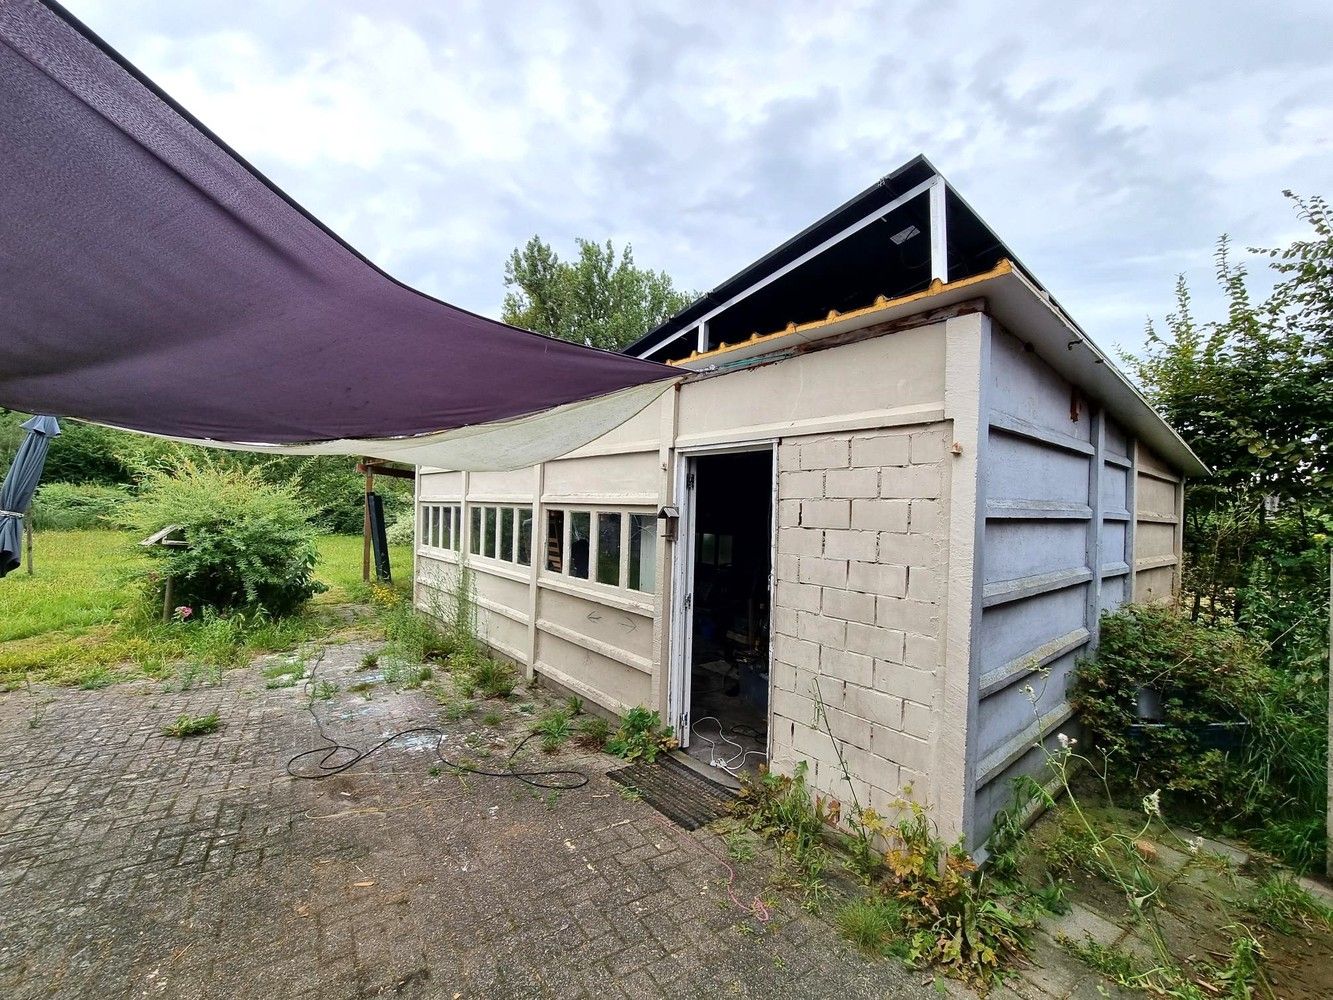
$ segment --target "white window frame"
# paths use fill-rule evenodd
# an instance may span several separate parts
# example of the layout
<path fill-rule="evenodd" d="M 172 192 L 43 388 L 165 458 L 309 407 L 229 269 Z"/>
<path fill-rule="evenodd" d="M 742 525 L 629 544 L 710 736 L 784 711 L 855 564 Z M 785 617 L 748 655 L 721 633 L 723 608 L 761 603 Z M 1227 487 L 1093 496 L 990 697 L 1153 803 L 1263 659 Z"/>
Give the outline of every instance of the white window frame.
<path fill-rule="evenodd" d="M 418 544 L 421 549 L 428 550 L 431 555 L 443 553 L 457 557 L 461 552 L 461 538 L 458 530 L 462 520 L 462 503 L 455 501 L 423 501 L 420 505 L 420 532 Z M 450 526 L 449 546 L 444 544 L 443 526 L 447 519 Z"/>
<path fill-rule="evenodd" d="M 528 503 L 494 502 L 469 502 L 469 509 L 479 512 L 479 531 L 477 551 L 471 549 L 471 528 L 473 515 L 469 513 L 467 523 L 469 548 L 468 558 L 480 560 L 484 564 L 501 564 L 522 571 L 528 570 L 535 555 L 535 544 L 530 546 L 528 564 L 518 563 L 518 554 L 520 535 L 521 513 L 525 511 L 529 513 L 530 535 L 535 527 L 535 505 Z M 499 545 L 503 513 L 507 510 L 511 512 L 512 526 L 510 542 L 507 553 L 501 553 Z M 495 516 L 495 555 L 486 554 L 491 537 L 488 527 L 488 514 L 493 511 Z"/>
<path fill-rule="evenodd" d="M 544 517 L 555 510 L 562 514 L 561 571 L 550 570 L 546 557 L 550 537 L 549 520 L 544 525 L 539 539 L 542 555 L 538 576 L 560 578 L 575 586 L 589 586 L 604 592 L 613 592 L 620 596 L 640 600 L 653 597 L 656 589 L 655 566 L 653 579 L 641 581 L 647 584 L 646 589 L 629 587 L 630 539 L 631 517 L 642 516 L 655 523 L 656 511 L 639 505 L 577 504 L 542 505 Z M 617 582 L 613 584 L 600 582 L 597 578 L 600 543 L 599 518 L 603 515 L 619 515 L 619 553 Z M 572 561 L 570 545 L 573 514 L 589 514 L 588 577 L 575 576 L 568 571 Z"/>

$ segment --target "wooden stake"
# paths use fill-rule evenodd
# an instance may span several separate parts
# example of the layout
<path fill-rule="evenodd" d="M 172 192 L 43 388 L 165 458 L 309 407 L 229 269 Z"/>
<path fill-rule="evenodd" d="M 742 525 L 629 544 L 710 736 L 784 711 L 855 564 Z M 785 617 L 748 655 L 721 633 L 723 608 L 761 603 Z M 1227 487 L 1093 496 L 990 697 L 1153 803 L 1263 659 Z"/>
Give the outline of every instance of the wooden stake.
<path fill-rule="evenodd" d="M 369 458 L 364 458 L 362 463 L 365 471 L 365 487 L 363 523 L 363 583 L 369 583 L 371 576 L 371 529 L 370 496 L 374 486 L 374 475 Z"/>
<path fill-rule="evenodd" d="M 24 523 L 26 542 L 27 572 L 30 576 L 34 574 L 33 559 L 33 532 L 31 520 L 25 516 Z"/>

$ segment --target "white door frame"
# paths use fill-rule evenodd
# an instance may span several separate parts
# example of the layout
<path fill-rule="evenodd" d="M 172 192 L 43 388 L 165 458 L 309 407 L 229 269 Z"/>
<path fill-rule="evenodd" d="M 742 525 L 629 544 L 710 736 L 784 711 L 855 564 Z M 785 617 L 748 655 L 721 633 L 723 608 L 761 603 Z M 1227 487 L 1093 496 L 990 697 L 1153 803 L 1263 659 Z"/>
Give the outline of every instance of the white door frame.
<path fill-rule="evenodd" d="M 696 490 L 687 488 L 687 477 L 696 471 L 696 458 L 708 455 L 767 452 L 771 455 L 769 617 L 769 665 L 770 687 L 768 728 L 771 734 L 772 699 L 771 694 L 773 645 L 772 638 L 777 550 L 778 496 L 778 438 L 765 438 L 677 449 L 675 453 L 675 492 L 680 512 L 676 543 L 673 547 L 670 662 L 668 685 L 668 723 L 674 730 L 682 748 L 687 747 L 690 739 L 691 659 L 693 636 L 693 591 L 694 587 Z"/>

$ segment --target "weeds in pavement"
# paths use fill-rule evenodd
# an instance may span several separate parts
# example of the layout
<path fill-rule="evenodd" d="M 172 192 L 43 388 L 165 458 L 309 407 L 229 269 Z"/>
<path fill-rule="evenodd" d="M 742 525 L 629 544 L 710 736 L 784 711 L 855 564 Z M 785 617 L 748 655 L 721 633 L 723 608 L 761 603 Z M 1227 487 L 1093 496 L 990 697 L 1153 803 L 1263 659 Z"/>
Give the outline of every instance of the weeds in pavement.
<path fill-rule="evenodd" d="M 164 735 L 177 738 L 184 738 L 212 733 L 221 727 L 220 714 L 216 711 L 203 715 L 194 716 L 187 714 L 182 714 L 172 723 L 164 727 L 162 731 Z"/>
<path fill-rule="evenodd" d="M 568 742 L 575 732 L 568 709 L 562 708 L 550 711 L 533 727 L 533 731 L 541 737 L 541 746 L 543 751 L 549 754 L 557 752 Z"/>
<path fill-rule="evenodd" d="M 582 747 L 599 750 L 604 747 L 611 736 L 612 731 L 610 722 L 599 716 L 588 716 L 581 723 L 575 736 L 576 742 Z"/>
<path fill-rule="evenodd" d="M 648 710 L 641 705 L 630 709 L 617 730 L 606 742 L 606 750 L 613 755 L 632 761 L 654 762 L 660 753 L 674 748 L 678 745 L 670 728 L 662 724 L 660 712 Z"/>

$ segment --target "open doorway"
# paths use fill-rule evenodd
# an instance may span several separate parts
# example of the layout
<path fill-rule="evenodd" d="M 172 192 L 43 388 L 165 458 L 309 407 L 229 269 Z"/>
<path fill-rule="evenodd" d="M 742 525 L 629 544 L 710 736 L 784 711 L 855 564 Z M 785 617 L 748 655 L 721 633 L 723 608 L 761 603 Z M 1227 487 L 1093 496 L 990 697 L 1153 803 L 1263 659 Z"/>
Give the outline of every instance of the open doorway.
<path fill-rule="evenodd" d="M 773 542 L 773 450 L 696 456 L 688 461 L 686 530 L 691 532 L 684 612 L 687 618 L 684 649 L 686 732 L 682 734 L 686 752 L 699 763 L 736 777 L 756 770 L 766 759 L 768 743 L 769 659 Z"/>

